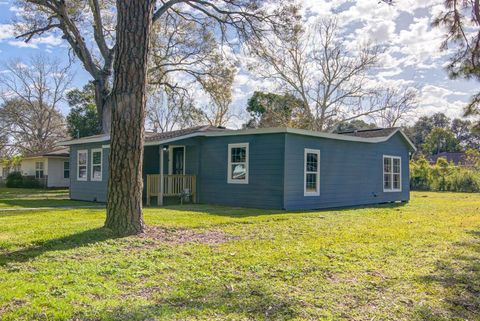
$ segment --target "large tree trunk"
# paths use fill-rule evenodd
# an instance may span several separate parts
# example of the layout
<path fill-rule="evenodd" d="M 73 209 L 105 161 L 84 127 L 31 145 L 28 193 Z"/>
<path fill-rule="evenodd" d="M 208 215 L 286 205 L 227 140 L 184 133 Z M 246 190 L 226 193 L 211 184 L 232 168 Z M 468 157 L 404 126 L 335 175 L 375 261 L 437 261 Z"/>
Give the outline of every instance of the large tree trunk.
<path fill-rule="evenodd" d="M 111 139 L 107 207 L 107 214 L 105 226 L 120 235 L 138 234 L 144 231 L 144 225 L 142 210 L 142 192 L 143 188 L 142 173 L 143 148 L 144 144 L 144 121 L 145 115 L 147 59 L 154 4 L 155 0 L 117 0 L 117 26 L 114 69 L 114 81 L 110 101 L 112 112 Z"/>
<path fill-rule="evenodd" d="M 95 89 L 95 98 L 97 109 L 98 120 L 98 124 L 99 128 L 102 133 L 110 133 L 111 127 L 111 105 L 107 102 L 109 102 L 109 96 L 110 92 L 108 86 L 108 78 L 106 77 L 103 79 L 98 79 L 94 81 Z"/>

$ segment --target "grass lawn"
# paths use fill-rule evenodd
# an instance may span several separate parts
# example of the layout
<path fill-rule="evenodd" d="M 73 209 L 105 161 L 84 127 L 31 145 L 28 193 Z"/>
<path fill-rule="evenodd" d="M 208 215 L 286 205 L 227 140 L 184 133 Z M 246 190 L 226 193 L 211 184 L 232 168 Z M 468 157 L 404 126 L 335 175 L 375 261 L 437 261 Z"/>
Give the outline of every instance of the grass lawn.
<path fill-rule="evenodd" d="M 78 201 L 73 201 L 69 199 L 68 189 L 34 189 L 12 188 L 0 188 L 0 210 L 11 209 L 27 208 L 50 207 L 73 206 L 89 206 L 100 205 L 94 203 Z"/>
<path fill-rule="evenodd" d="M 0 320 L 11 320 L 288 320 L 480 320 L 480 194 L 414 193 L 410 204 L 327 211 L 291 213 L 272 211 L 204 206 L 180 206 L 145 210 L 146 222 L 150 227 L 145 236 L 114 239 L 102 226 L 105 214 L 102 209 L 19 212 L 0 212 Z"/>

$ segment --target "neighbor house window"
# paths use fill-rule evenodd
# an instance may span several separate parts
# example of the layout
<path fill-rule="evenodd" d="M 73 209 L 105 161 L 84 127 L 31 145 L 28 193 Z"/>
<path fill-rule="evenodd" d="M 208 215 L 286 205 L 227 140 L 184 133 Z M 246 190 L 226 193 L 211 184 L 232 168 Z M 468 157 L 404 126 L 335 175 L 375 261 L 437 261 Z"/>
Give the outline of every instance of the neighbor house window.
<path fill-rule="evenodd" d="M 4 178 L 6 179 L 10 171 L 10 168 L 8 167 L 3 167 L 2 172 L 3 179 Z"/>
<path fill-rule="evenodd" d="M 64 179 L 66 179 L 70 178 L 70 165 L 69 161 L 65 161 L 63 164 L 63 175 Z"/>
<path fill-rule="evenodd" d="M 249 174 L 249 143 L 242 143 L 240 144 L 228 144 L 228 183 L 235 184 L 248 184 Z"/>
<path fill-rule="evenodd" d="M 304 196 L 320 196 L 320 151 L 311 149 L 305 149 L 304 154 Z"/>
<path fill-rule="evenodd" d="M 401 191 L 401 158 L 394 156 L 383 156 L 383 190 L 386 192 L 396 192 Z"/>
<path fill-rule="evenodd" d="M 91 180 L 94 181 L 101 181 L 102 179 L 102 149 L 93 149 L 91 155 Z"/>
<path fill-rule="evenodd" d="M 38 179 L 43 179 L 44 177 L 44 162 L 36 162 L 35 165 L 35 177 Z"/>
<path fill-rule="evenodd" d="M 79 150 L 77 153 L 77 180 L 82 181 L 86 181 L 87 179 L 87 170 L 88 160 L 87 162 L 88 156 L 87 157 L 88 153 L 86 150 Z"/>

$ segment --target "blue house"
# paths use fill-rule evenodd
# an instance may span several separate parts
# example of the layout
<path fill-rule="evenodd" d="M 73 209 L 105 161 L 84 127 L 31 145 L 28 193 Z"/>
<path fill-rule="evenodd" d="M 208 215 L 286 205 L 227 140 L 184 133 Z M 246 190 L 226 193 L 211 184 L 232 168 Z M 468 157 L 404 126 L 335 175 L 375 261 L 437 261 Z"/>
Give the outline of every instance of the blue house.
<path fill-rule="evenodd" d="M 208 126 L 201 126 L 192 128 L 162 133 L 148 133 L 146 139 L 143 165 L 144 195 L 146 203 L 157 202 L 161 206 L 165 200 L 188 192 L 195 202 L 233 206 L 267 208 L 291 210 L 352 206 L 409 200 L 409 154 L 416 149 L 413 144 L 399 128 L 361 130 L 336 134 L 286 128 L 232 130 Z M 70 158 L 71 170 L 70 195 L 72 199 L 105 202 L 107 198 L 107 185 L 110 147 L 108 135 L 98 135 L 64 142 L 63 145 L 70 146 Z"/>

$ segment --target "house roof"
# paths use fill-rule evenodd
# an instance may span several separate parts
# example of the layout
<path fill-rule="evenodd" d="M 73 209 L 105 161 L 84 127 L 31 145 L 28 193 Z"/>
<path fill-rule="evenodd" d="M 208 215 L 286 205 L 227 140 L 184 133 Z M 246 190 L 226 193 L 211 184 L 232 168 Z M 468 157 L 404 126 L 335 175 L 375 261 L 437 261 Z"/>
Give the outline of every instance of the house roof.
<path fill-rule="evenodd" d="M 167 132 L 159 133 L 151 133 L 146 135 L 146 142 L 159 141 L 167 140 L 168 139 L 172 139 L 196 133 L 217 132 L 221 132 L 229 130 L 224 127 L 220 127 L 210 126 L 198 126 L 185 129 L 171 131 Z"/>
<path fill-rule="evenodd" d="M 391 128 L 379 130 L 368 134 L 364 131 L 359 135 L 357 130 L 356 135 L 340 134 L 329 133 L 298 129 L 286 128 L 267 128 L 251 129 L 231 130 L 223 128 L 219 128 L 210 126 L 199 126 L 186 129 L 156 134 L 147 134 L 145 145 L 154 145 L 165 144 L 182 139 L 201 136 L 208 137 L 229 136 L 250 135 L 267 134 L 288 133 L 306 136 L 318 137 L 337 140 L 363 142 L 366 143 L 380 143 L 386 141 L 399 132 L 412 150 L 416 150 L 415 146 L 400 128 Z M 65 146 L 95 142 L 106 142 L 110 139 L 109 135 L 99 135 L 62 142 L 61 145 Z"/>
<path fill-rule="evenodd" d="M 347 131 L 338 133 L 344 135 L 353 136 L 367 138 L 388 137 L 389 136 L 394 132 L 398 130 L 400 128 L 393 127 L 391 128 L 382 128 L 366 129 Z"/>
<path fill-rule="evenodd" d="M 34 153 L 26 155 L 25 155 L 24 159 L 32 158 L 47 157 L 69 157 L 69 149 L 64 147 L 65 148 L 59 148 L 51 150 L 52 151 L 38 153 Z"/>
<path fill-rule="evenodd" d="M 456 165 L 463 165 L 468 166 L 473 165 L 468 159 L 466 153 L 464 152 L 442 152 L 432 156 L 427 159 L 433 164 L 435 164 L 439 158 L 443 158 L 447 160 L 448 162 L 452 162 Z"/>

